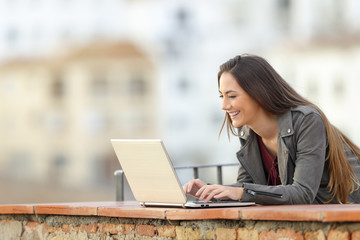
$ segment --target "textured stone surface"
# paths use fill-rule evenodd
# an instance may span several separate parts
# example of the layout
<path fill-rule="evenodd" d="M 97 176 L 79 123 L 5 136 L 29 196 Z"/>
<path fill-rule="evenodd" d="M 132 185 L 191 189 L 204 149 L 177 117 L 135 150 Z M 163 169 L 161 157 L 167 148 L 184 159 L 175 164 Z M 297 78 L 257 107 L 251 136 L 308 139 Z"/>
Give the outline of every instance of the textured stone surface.
<path fill-rule="evenodd" d="M 86 240 L 90 239 L 97 240 L 138 239 L 170 240 L 175 239 L 211 239 L 264 240 L 268 239 L 309 240 L 360 240 L 360 217 L 358 217 L 360 205 L 286 206 L 257 206 L 241 208 L 197 209 L 165 208 L 143 208 L 136 203 L 104 202 L 98 203 L 54 204 L 34 206 L 35 212 L 24 214 L 15 206 L 1 208 L 6 213 L 0 214 L 0 239 L 11 240 L 48 240 L 65 239 Z M 41 209 L 45 214 L 40 214 L 35 209 Z M 13 214 L 8 213 L 10 209 L 14 210 Z"/>
<path fill-rule="evenodd" d="M 22 223 L 20 222 L 14 221 L 8 220 L 10 221 L 5 220 L 1 220 L 3 221 L 0 221 L 0 239 L 14 240 L 18 240 L 20 237 L 22 233 Z"/>

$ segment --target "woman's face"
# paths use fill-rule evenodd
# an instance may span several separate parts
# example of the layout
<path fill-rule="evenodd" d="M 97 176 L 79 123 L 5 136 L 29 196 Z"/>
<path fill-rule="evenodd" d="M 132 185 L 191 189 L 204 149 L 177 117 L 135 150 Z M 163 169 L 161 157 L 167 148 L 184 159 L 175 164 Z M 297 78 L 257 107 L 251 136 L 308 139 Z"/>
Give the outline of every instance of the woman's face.
<path fill-rule="evenodd" d="M 222 104 L 221 108 L 228 113 L 234 127 L 237 128 L 247 125 L 252 126 L 256 120 L 259 112 L 261 108 L 258 103 L 249 96 L 241 87 L 233 76 L 233 75 L 225 71 L 221 76 L 219 82 L 219 92 L 222 99 Z"/>

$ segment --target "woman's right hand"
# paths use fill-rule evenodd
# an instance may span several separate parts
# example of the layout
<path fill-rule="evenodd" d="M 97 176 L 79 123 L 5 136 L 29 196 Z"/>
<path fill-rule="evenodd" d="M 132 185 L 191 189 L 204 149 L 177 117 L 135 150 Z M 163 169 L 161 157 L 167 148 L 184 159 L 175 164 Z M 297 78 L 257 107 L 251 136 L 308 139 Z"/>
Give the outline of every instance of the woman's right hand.
<path fill-rule="evenodd" d="M 189 194 L 196 197 L 196 193 L 197 193 L 199 189 L 205 185 L 207 184 L 205 183 L 199 179 L 194 179 L 183 185 L 183 189 L 185 193 L 185 194 Z"/>

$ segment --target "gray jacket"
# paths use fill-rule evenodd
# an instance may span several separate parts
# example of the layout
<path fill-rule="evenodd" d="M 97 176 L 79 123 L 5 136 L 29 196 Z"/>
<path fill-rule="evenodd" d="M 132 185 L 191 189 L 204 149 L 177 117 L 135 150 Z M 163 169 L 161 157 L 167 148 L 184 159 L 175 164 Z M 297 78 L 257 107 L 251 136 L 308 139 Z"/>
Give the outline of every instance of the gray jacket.
<path fill-rule="evenodd" d="M 329 179 L 327 162 L 325 160 L 327 149 L 327 139 L 325 126 L 322 117 L 314 108 L 306 106 L 299 106 L 294 108 L 277 118 L 279 131 L 278 138 L 278 149 L 277 154 L 279 173 L 281 185 L 275 186 L 266 186 L 267 182 L 255 133 L 247 125 L 239 129 L 241 149 L 236 155 L 240 163 L 237 181 L 233 186 L 243 186 L 245 190 L 241 201 L 253 201 L 260 204 L 315 204 L 324 203 L 330 199 L 330 194 L 327 186 Z M 360 178 L 360 164 L 357 157 L 344 145 L 347 157 L 359 180 Z M 349 202 L 360 203 L 360 189 L 349 195 Z M 334 198 L 331 203 L 338 203 Z"/>

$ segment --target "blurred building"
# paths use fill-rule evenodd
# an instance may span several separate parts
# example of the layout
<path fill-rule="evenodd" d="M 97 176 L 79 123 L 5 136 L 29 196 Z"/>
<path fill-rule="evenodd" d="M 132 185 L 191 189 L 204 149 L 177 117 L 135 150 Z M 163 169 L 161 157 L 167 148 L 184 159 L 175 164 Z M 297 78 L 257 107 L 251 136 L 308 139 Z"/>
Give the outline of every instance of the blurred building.
<path fill-rule="evenodd" d="M 0 60 L 6 60 L 10 58 L 30 58 L 52 54 L 60 49 L 62 52 L 66 49 L 85 45 L 95 41 L 106 39 L 117 39 L 122 36 L 125 29 L 126 17 L 125 9 L 123 5 L 127 1 L 104 0 L 98 1 L 76 0 L 72 1 L 64 0 L 0 0 L 0 16 L 1 21 L 0 28 Z"/>
<path fill-rule="evenodd" d="M 146 138 L 156 136 L 158 131 L 158 122 L 157 91 L 154 68 L 148 58 L 138 49 L 133 45 L 126 42 L 114 45 L 93 45 L 78 51 L 67 57 L 56 59 L 48 59 L 10 62 L 0 68 L 0 130 L 1 134 L 0 143 L 0 171 L 2 177 L 25 179 L 33 181 L 45 181 L 52 184 L 62 184 L 74 186 L 86 184 L 108 184 L 112 178 L 113 169 L 118 168 L 118 164 L 115 160 L 110 143 L 110 138 Z"/>
<path fill-rule="evenodd" d="M 335 43 L 330 39 L 320 39 L 304 46 L 300 45 L 285 46 L 268 52 L 268 55 L 273 64 L 287 81 L 300 93 L 319 106 L 324 112 L 332 123 L 341 130 L 356 143 L 360 146 L 360 126 L 356 123 L 360 118 L 360 95 L 356 93 L 360 88 L 360 71 L 358 67 L 360 63 L 360 38 L 344 36 L 341 43 Z"/>
<path fill-rule="evenodd" d="M 238 141 L 234 138 L 229 144 L 225 133 L 218 142 L 218 135 L 224 114 L 220 109 L 217 85 L 217 71 L 221 63 L 238 54 L 251 53 L 264 56 L 295 89 L 320 106 L 334 123 L 360 145 L 360 129 L 354 123 L 360 121 L 357 88 L 359 90 L 360 2 L 356 0 L 301 0 L 253 0 L 175 1 L 161 0 L 145 1 L 115 0 L 0 0 L 0 132 L 0 174 L 9 178 L 44 179 L 60 184 L 83 185 L 106 184 L 112 176 L 112 171 L 119 167 L 111 149 L 109 138 L 163 138 L 175 165 L 185 165 L 220 162 L 237 162 L 235 152 L 238 148 Z M 225 174 L 225 183 L 234 182 L 236 175 L 236 169 Z M 199 173 L 208 183 L 215 180 L 214 172 Z M 192 174 L 181 173 L 181 181 L 188 181 Z"/>

